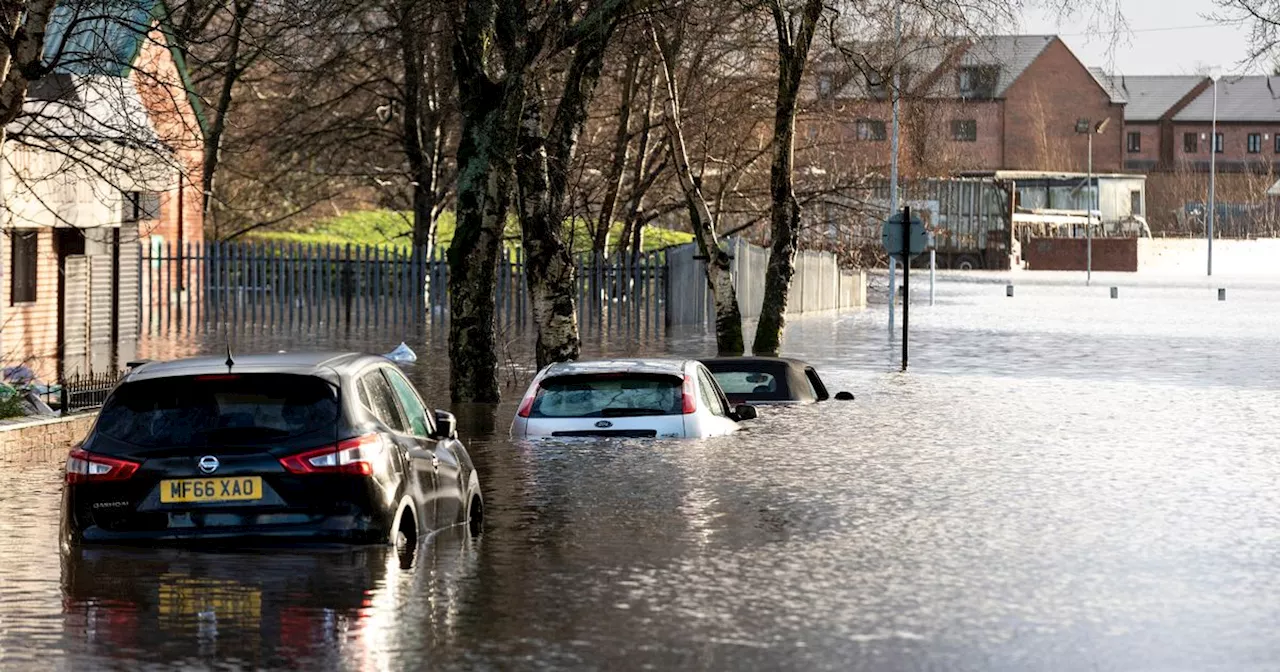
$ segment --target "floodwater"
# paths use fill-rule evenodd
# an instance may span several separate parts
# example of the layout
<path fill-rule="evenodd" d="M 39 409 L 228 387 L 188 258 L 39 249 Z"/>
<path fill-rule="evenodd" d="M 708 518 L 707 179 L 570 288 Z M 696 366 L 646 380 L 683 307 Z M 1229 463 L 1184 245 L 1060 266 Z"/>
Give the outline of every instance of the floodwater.
<path fill-rule="evenodd" d="M 882 305 L 860 313 L 796 320 L 785 348 L 817 364 L 832 390 L 850 390 L 858 400 L 767 411 L 738 436 L 699 442 L 512 443 L 505 434 L 522 386 L 515 383 L 502 406 L 455 409 L 481 475 L 489 516 L 482 538 L 441 535 L 422 544 L 410 568 L 384 549 L 191 551 L 96 548 L 62 556 L 56 538 L 62 455 L 48 451 L 0 458 L 0 669 L 17 669 L 589 669 L 1274 670 L 1280 657 L 1280 369 L 1280 284 L 1255 280 L 1232 283 L 1225 303 L 1208 284 L 1126 281 L 1118 300 L 1108 299 L 1105 275 L 1087 289 L 1075 275 L 1020 285 L 1009 299 L 1002 284 L 967 276 L 943 280 L 932 308 L 920 282 L 912 309 L 912 370 L 901 374 Z M 593 351 L 708 353 L 710 338 L 694 334 L 639 344 L 621 339 Z M 439 349 L 420 342 L 415 381 L 443 406 L 448 400 Z M 313 336 L 290 345 L 260 336 L 240 349 L 335 345 Z M 528 376 L 513 355 L 510 377 Z M 364 342 L 366 349 L 391 348 L 396 342 Z"/>

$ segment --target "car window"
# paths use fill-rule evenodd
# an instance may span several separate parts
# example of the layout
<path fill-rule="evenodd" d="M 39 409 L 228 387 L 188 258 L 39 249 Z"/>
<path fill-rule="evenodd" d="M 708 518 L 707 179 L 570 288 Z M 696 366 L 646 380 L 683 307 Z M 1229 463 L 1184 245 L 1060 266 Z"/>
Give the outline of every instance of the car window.
<path fill-rule="evenodd" d="M 816 401 L 823 401 L 829 399 L 829 394 L 825 386 L 818 375 L 815 369 L 811 367 L 806 367 L 805 372 L 810 385 L 812 387 Z"/>
<path fill-rule="evenodd" d="M 713 376 L 727 394 L 744 395 L 765 395 L 777 393 L 779 387 L 778 378 L 769 373 L 754 371 L 731 371 L 727 372 L 714 373 Z"/>
<path fill-rule="evenodd" d="M 682 379 L 674 375 L 619 373 L 605 374 L 556 376 L 541 381 L 529 414 L 531 418 L 613 417 L 660 415 L 677 415 L 682 413 Z"/>
<path fill-rule="evenodd" d="M 394 431 L 403 432 L 407 431 L 406 426 L 400 414 L 392 388 L 380 370 L 374 370 L 364 375 L 361 382 L 365 389 L 364 393 L 372 404 L 367 408 L 388 427 Z"/>
<path fill-rule="evenodd" d="M 97 421 L 97 431 L 110 438 L 143 447 L 182 446 L 197 448 L 225 443 L 241 445 L 272 445 L 318 433 L 335 431 L 339 413 L 336 391 L 328 382 L 312 375 L 264 374 L 227 374 L 169 377 L 123 384 L 108 400 Z"/>
<path fill-rule="evenodd" d="M 730 395 L 736 400 L 747 402 L 782 401 L 791 401 L 794 395 L 787 382 L 787 365 L 770 362 L 737 362 L 732 364 L 718 363 L 711 373 L 726 395 Z"/>
<path fill-rule="evenodd" d="M 432 434 L 432 426 L 426 410 L 416 392 L 411 385 L 400 372 L 389 369 L 383 369 L 384 373 L 389 380 L 393 389 L 399 400 L 401 408 L 407 416 L 408 424 L 414 435 L 425 438 L 430 438 Z"/>
<path fill-rule="evenodd" d="M 711 375 L 703 369 L 698 368 L 699 386 L 702 391 L 702 398 L 704 402 L 714 415 L 721 416 L 728 416 L 727 403 L 722 399 L 715 383 Z"/>

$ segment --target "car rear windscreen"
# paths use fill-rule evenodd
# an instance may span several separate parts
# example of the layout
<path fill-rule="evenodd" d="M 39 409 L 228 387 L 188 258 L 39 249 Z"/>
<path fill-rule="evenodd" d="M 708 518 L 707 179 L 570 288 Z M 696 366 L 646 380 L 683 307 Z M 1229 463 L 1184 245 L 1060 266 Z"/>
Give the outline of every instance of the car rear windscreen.
<path fill-rule="evenodd" d="M 726 395 L 750 401 L 783 401 L 791 399 L 785 375 L 785 367 L 777 367 L 769 370 L 760 369 L 747 371 L 740 370 L 726 371 L 712 371 L 713 376 Z"/>
<path fill-rule="evenodd" d="M 97 423 L 97 431 L 112 439 L 143 447 L 266 446 L 320 432 L 333 432 L 339 416 L 337 393 L 326 381 L 313 376 L 286 374 L 229 374 L 220 375 L 172 377 L 126 383 L 116 390 L 102 410 Z"/>
<path fill-rule="evenodd" d="M 682 388 L 683 378 L 672 375 L 627 373 L 621 374 L 579 375 L 548 378 L 542 382 L 530 411 L 530 418 L 561 418 L 647 416 L 654 415 L 679 415 L 682 411 Z"/>

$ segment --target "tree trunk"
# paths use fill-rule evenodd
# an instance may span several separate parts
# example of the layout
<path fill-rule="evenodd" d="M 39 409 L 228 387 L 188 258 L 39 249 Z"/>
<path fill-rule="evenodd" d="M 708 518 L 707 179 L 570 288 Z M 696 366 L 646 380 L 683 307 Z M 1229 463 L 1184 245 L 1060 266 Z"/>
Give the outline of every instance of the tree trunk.
<path fill-rule="evenodd" d="M 532 314 L 537 331 L 535 351 L 538 369 L 555 362 L 576 360 L 579 356 L 580 348 L 575 301 L 575 285 L 574 266 L 571 253 L 565 242 L 559 214 L 562 206 L 554 202 L 549 175 L 548 159 L 542 127 L 542 102 L 538 95 L 526 105 L 522 121 L 517 163 L 520 214 L 523 245 L 526 256 L 525 267 Z"/>
<path fill-rule="evenodd" d="M 0 47 L 0 149 L 4 144 L 6 137 L 5 127 L 21 115 L 29 84 L 47 74 L 42 60 L 47 23 L 56 3 L 52 0 L 30 0 L 29 2 L 7 1 L 0 3 L 0 20 L 7 29 L 8 34 L 0 36 L 5 44 Z"/>
<path fill-rule="evenodd" d="M 491 80 L 485 70 L 484 55 L 469 51 L 486 40 L 484 16 L 471 15 L 473 11 L 486 9 L 482 1 L 475 7 L 468 5 L 464 31 L 455 43 L 454 60 L 457 77 L 462 128 L 457 155 L 457 207 L 455 236 L 448 252 L 450 388 L 453 402 L 499 402 L 495 293 L 497 264 L 510 202 L 516 141 L 524 92 L 522 71 L 510 72 L 498 83 Z"/>
<path fill-rule="evenodd" d="M 699 248 L 706 259 L 706 273 L 715 306 L 717 350 L 718 356 L 741 356 L 744 351 L 744 344 L 741 315 L 731 275 L 731 261 L 728 254 L 719 246 L 711 213 L 699 186 L 692 176 L 679 116 L 679 105 L 675 82 L 655 28 L 652 33 L 666 83 L 666 95 L 664 124 L 667 131 L 670 152 L 677 176 L 688 203 L 693 229 Z"/>
<path fill-rule="evenodd" d="M 253 1 L 235 1 L 233 5 L 233 20 L 228 38 L 229 53 L 219 86 L 219 93 L 214 105 L 212 117 L 204 139 L 202 171 L 202 211 L 206 222 L 214 225 L 215 238 L 217 234 L 217 220 L 212 210 L 216 174 L 219 166 L 222 141 L 227 127 L 227 118 L 233 99 L 234 88 L 243 72 L 239 54 L 242 43 L 243 25 L 253 6 Z"/>
<path fill-rule="evenodd" d="M 612 151 L 612 159 L 606 174 L 605 189 L 596 228 L 593 249 L 597 259 L 602 259 L 607 252 L 608 239 L 615 213 L 617 202 L 623 179 L 630 146 L 630 115 L 637 83 L 637 75 L 640 56 L 640 52 L 634 52 L 629 56 L 626 64 L 621 98 L 618 110 L 618 119 Z"/>
<path fill-rule="evenodd" d="M 435 157 L 441 138 L 439 116 L 431 108 L 431 103 L 424 91 L 426 76 L 426 52 L 423 44 L 424 28 L 418 22 L 421 13 L 415 12 L 417 0 L 405 0 L 398 17 L 404 75 L 403 147 L 413 183 L 412 200 L 413 258 L 431 258 L 431 248 L 435 241 L 437 194 Z"/>
<path fill-rule="evenodd" d="M 801 222 L 799 205 L 794 192 L 793 168 L 794 152 L 794 134 L 799 90 L 813 37 L 823 6 L 821 0 L 805 0 L 797 34 L 792 34 L 792 19 L 776 0 L 771 5 L 778 39 L 778 79 L 771 173 L 771 248 L 766 273 L 763 301 L 752 350 L 756 356 L 777 356 L 780 349 L 791 284 L 795 271 L 795 261 Z"/>

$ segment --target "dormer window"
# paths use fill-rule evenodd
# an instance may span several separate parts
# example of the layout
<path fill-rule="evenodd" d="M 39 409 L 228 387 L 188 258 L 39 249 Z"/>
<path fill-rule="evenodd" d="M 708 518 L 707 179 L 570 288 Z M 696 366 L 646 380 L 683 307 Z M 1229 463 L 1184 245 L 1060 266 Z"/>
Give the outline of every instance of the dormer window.
<path fill-rule="evenodd" d="M 885 100 L 890 98 L 893 90 L 893 73 L 891 68 L 885 71 L 870 73 L 867 77 L 867 84 L 869 97 L 875 100 Z M 909 89 L 913 72 L 910 68 L 902 67 L 898 73 L 900 90 L 904 92 Z"/>
<path fill-rule="evenodd" d="M 966 66 L 960 68 L 958 72 L 958 87 L 960 97 L 966 99 L 991 99 L 995 97 L 997 84 L 999 76 L 999 66 Z"/>
<path fill-rule="evenodd" d="M 832 95 L 834 88 L 834 76 L 830 73 L 822 73 L 818 75 L 817 85 L 818 83 L 818 92 L 819 96 L 825 98 Z"/>

